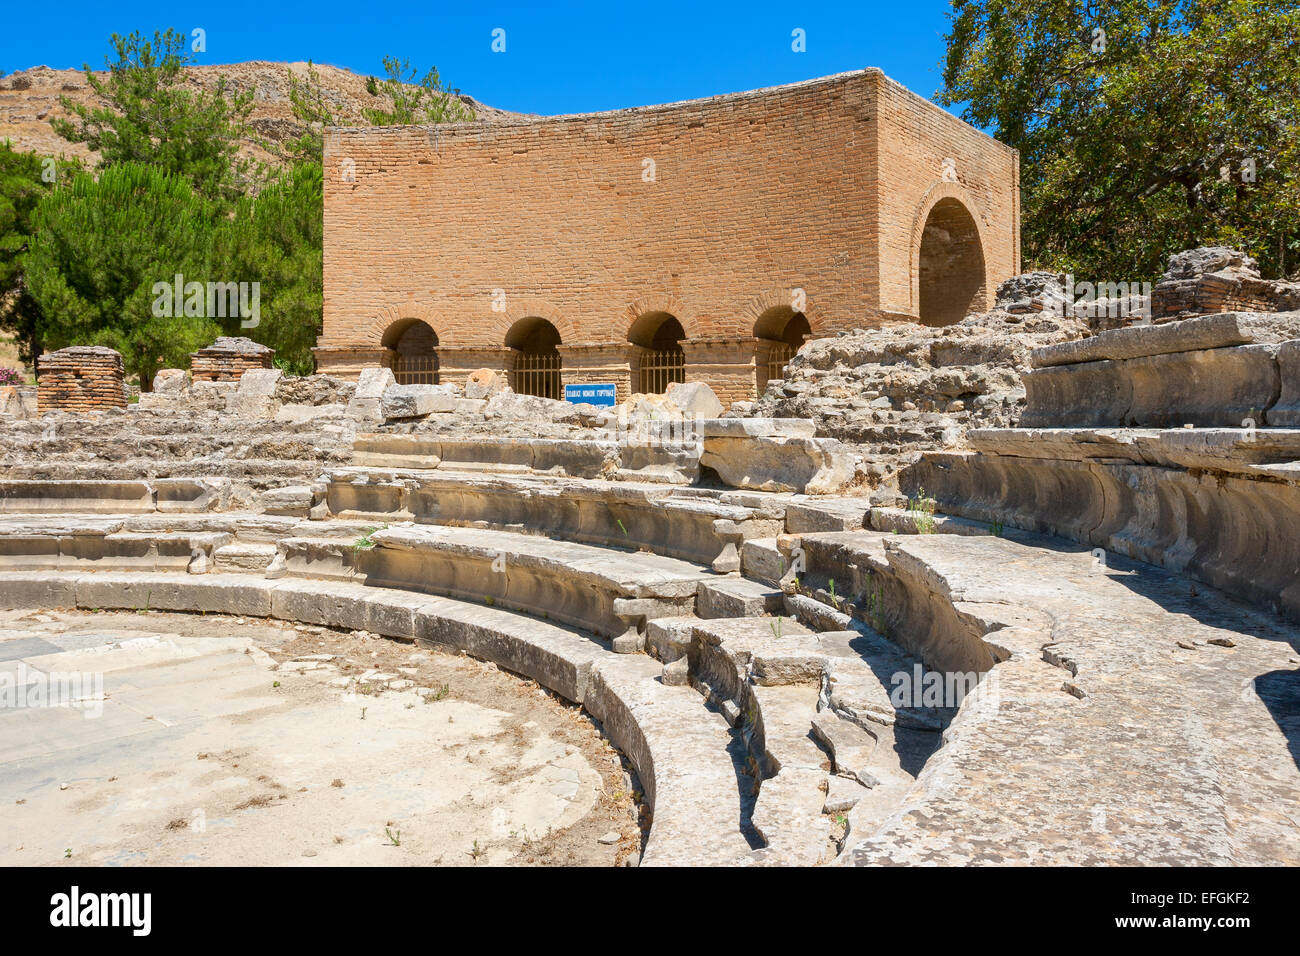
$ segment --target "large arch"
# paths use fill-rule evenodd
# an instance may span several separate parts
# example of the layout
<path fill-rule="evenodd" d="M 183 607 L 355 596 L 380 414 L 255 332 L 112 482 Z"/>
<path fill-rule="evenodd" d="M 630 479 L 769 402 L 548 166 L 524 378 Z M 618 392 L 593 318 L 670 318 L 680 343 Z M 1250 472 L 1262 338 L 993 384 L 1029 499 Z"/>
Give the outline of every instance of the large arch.
<path fill-rule="evenodd" d="M 648 311 L 636 317 L 629 326 L 627 337 L 632 349 L 634 390 L 643 393 L 664 393 L 671 384 L 685 382 L 685 354 L 681 344 L 686 337 L 685 328 L 675 315 L 665 311 Z"/>
<path fill-rule="evenodd" d="M 511 386 L 516 393 L 558 400 L 563 399 L 562 362 L 558 349 L 563 338 L 553 322 L 540 316 L 525 316 L 512 323 L 504 337 L 504 345 L 511 350 L 509 371 Z"/>
<path fill-rule="evenodd" d="M 956 184 L 942 184 L 930 192 L 922 206 L 913 230 L 911 275 L 912 283 L 912 310 L 922 324 L 933 326 L 951 325 L 969 314 L 988 308 L 989 285 L 985 252 L 986 245 L 983 227 L 965 190 Z"/>
<path fill-rule="evenodd" d="M 390 354 L 389 362 L 398 384 L 437 384 L 439 380 L 438 335 L 429 323 L 421 319 L 406 317 L 391 323 L 382 335 L 381 344 Z"/>

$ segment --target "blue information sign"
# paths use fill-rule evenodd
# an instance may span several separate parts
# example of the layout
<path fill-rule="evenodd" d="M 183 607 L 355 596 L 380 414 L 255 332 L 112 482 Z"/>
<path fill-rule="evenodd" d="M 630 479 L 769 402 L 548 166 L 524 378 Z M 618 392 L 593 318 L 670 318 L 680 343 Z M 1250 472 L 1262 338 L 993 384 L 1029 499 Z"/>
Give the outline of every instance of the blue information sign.
<path fill-rule="evenodd" d="M 580 384 L 565 384 L 565 400 L 574 403 L 586 403 L 601 406 L 614 406 L 616 402 L 615 383 L 580 383 Z"/>

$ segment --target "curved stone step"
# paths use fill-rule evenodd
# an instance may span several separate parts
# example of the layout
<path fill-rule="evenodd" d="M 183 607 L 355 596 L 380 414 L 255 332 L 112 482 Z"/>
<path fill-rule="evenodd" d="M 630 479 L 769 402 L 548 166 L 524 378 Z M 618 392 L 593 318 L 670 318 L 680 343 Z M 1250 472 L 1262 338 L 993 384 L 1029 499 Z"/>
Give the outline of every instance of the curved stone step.
<path fill-rule="evenodd" d="M 802 536 L 813 571 L 867 584 L 893 581 L 884 591 L 891 635 L 916 646 L 930 663 L 952 669 L 997 660 L 945 730 L 943 746 L 929 757 L 900 804 L 883 813 L 868 806 L 870 824 L 853 828 L 844 863 L 1235 864 L 1300 861 L 1300 835 L 1282 809 L 1300 795 L 1300 771 L 1293 757 L 1293 729 L 1300 725 L 1295 651 L 1300 630 L 1157 568 L 1129 562 L 1107 568 L 1086 551 L 1048 540 L 928 534 L 883 536 L 865 533 Z"/>
<path fill-rule="evenodd" d="M 666 686 L 659 681 L 659 665 L 644 656 L 615 655 L 583 634 L 500 609 L 391 589 L 302 580 L 271 581 L 250 575 L 98 574 L 0 572 L 0 607 L 157 609 L 259 616 L 356 629 L 456 648 L 531 678 L 584 707 L 600 722 L 614 744 L 627 754 L 643 784 L 653 814 L 642 865 L 722 865 L 743 861 L 753 850 L 746 834 L 747 784 L 734 739 L 721 716 L 708 711 L 690 688 Z"/>
<path fill-rule="evenodd" d="M 646 618 L 693 613 L 700 584 L 715 577 L 707 570 L 677 559 L 493 530 L 403 525 L 372 532 L 367 540 L 371 547 L 357 547 L 338 540 L 290 539 L 281 542 L 288 571 L 437 593 L 524 610 L 539 616 L 570 624 L 616 640 L 619 651 L 635 651 L 643 647 Z"/>
<path fill-rule="evenodd" d="M 700 447 L 694 442 L 672 445 L 601 440 L 492 438 L 472 439 L 442 438 L 434 434 L 369 433 L 355 436 L 353 464 L 360 466 L 430 469 L 448 468 L 460 471 L 480 471 L 514 473 L 551 473 L 580 478 L 622 478 L 690 485 L 699 475 Z"/>
<path fill-rule="evenodd" d="M 778 534 L 785 527 L 784 499 L 755 495 L 681 495 L 666 485 L 541 477 L 346 469 L 332 473 L 326 498 L 331 512 L 341 517 L 517 529 L 573 540 L 621 547 L 646 548 L 657 553 L 709 565 L 722 573 L 740 569 L 738 547 L 747 538 Z"/>
<path fill-rule="evenodd" d="M 173 513 L 203 512 L 219 509 L 229 496 L 230 481 L 222 478 L 165 478 L 123 481 L 102 479 L 59 480 L 58 479 L 0 479 L 0 514 L 110 514 L 117 515 L 159 512 Z"/>
<path fill-rule="evenodd" d="M 923 485 L 944 512 L 1065 538 L 1192 576 L 1212 585 L 1300 620 L 1300 432 L 1292 430 L 1181 430 L 997 429 L 970 433 L 975 452 L 929 454 L 903 474 L 902 485 L 910 494 Z"/>

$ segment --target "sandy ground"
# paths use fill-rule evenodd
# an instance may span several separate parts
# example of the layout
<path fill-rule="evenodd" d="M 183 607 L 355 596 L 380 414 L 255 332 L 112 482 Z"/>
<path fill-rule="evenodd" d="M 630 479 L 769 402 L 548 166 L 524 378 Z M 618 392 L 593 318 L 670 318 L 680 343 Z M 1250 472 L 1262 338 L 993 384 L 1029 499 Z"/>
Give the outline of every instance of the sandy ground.
<path fill-rule="evenodd" d="M 0 865 L 317 865 L 618 865 L 637 860 L 642 838 L 632 776 L 589 718 L 531 681 L 470 658 L 366 635 L 249 619 L 150 612 L 0 612 L 0 735 Z"/>

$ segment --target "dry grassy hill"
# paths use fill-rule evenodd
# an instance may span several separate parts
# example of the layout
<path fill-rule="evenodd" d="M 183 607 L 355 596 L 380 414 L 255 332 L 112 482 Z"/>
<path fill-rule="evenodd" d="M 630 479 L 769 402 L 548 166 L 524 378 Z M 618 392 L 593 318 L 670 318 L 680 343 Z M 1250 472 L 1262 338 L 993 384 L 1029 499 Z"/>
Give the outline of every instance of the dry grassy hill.
<path fill-rule="evenodd" d="M 94 158 L 84 145 L 69 143 L 56 136 L 49 123 L 51 117 L 68 115 L 59 102 L 61 94 L 76 102 L 89 103 L 98 101 L 81 70 L 57 70 L 40 66 L 0 78 L 0 140 L 9 138 L 17 149 L 51 155 L 77 156 L 93 162 Z M 255 61 L 224 65 L 184 67 L 185 82 L 196 88 L 212 88 L 220 76 L 226 76 L 229 89 L 236 91 L 255 88 L 255 105 L 250 118 L 250 135 L 243 151 L 258 159 L 275 162 L 273 153 L 264 148 L 264 143 L 275 144 L 300 135 L 304 126 L 294 117 L 289 103 L 287 72 L 305 77 L 308 64 Z M 321 84 L 340 125 L 365 125 L 362 109 L 380 103 L 366 91 L 366 76 L 328 65 L 316 65 Z M 462 98 L 474 111 L 479 121 L 490 122 L 521 115 L 489 107 L 464 94 Z"/>

